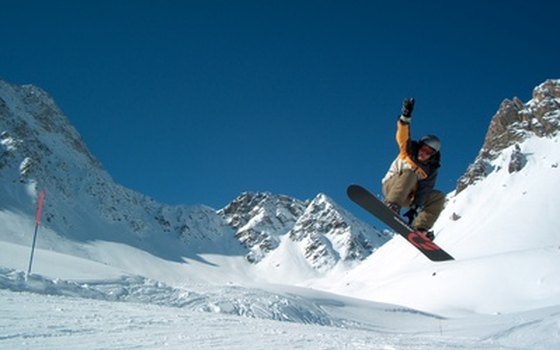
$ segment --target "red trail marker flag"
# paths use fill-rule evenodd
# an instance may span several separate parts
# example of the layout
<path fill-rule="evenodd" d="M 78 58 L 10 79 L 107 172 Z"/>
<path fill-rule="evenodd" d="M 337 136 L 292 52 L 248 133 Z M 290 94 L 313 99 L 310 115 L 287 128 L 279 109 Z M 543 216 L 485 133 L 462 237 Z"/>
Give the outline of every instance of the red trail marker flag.
<path fill-rule="evenodd" d="M 36 214 L 36 225 L 39 225 L 40 223 L 41 216 L 43 211 L 43 206 L 45 195 L 44 189 L 43 191 L 41 191 L 39 195 L 38 206 Z"/>
<path fill-rule="evenodd" d="M 32 245 L 30 259 L 27 274 L 28 276 L 31 272 L 31 269 L 33 261 L 34 252 L 35 248 L 37 235 L 41 217 L 42 216 L 44 200 L 45 196 L 45 192 L 46 191 L 42 190 L 39 195 L 36 216 L 36 223 L 35 228 Z"/>

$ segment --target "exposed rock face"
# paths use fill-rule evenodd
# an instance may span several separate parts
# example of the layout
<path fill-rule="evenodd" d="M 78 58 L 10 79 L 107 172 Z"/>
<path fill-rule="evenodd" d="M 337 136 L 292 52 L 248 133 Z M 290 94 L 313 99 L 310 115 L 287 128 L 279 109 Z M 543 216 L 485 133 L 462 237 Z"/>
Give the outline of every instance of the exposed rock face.
<path fill-rule="evenodd" d="M 310 203 L 289 234 L 290 239 L 299 244 L 306 258 L 316 270 L 328 270 L 339 262 L 353 263 L 367 258 L 375 249 L 386 241 L 387 237 L 358 222 L 352 215 L 337 205 L 326 195 L 320 194 Z"/>
<path fill-rule="evenodd" d="M 258 263 L 269 253 L 283 244 L 292 244 L 298 247 L 301 253 L 312 267 L 321 271 L 326 271 L 341 261 L 350 263 L 362 260 L 368 256 L 379 246 L 389 239 L 371 227 L 362 223 L 324 194 L 320 194 L 310 202 L 304 202 L 285 196 L 273 195 L 269 193 L 243 193 L 226 207 L 218 212 L 235 231 L 235 235 L 250 252 L 246 257 L 249 262 Z"/>
<path fill-rule="evenodd" d="M 520 146 L 516 143 L 514 150 L 511 155 L 510 160 L 510 162 L 508 166 L 508 171 L 510 174 L 515 172 L 519 172 L 526 165 L 527 161 L 525 154 L 522 153 Z"/>
<path fill-rule="evenodd" d="M 533 98 L 525 104 L 517 98 L 503 101 L 499 109 L 492 119 L 481 150 L 474 163 L 470 165 L 466 172 L 458 181 L 456 189 L 457 194 L 470 185 L 485 177 L 494 170 L 491 163 L 501 151 L 513 145 L 520 143 L 530 136 L 545 137 L 556 135 L 560 129 L 560 80 L 548 80 L 535 88 L 533 92 Z M 513 156 L 511 171 L 519 170 L 524 164 L 522 150 L 518 149 Z"/>
<path fill-rule="evenodd" d="M 247 192 L 242 194 L 224 208 L 218 212 L 236 232 L 235 236 L 250 252 L 247 256 L 247 260 L 251 262 L 258 262 L 269 252 L 277 248 L 280 242 L 281 237 L 291 230 L 298 218 L 303 214 L 306 206 L 304 202 L 286 196 L 276 195 L 269 193 L 255 193 Z"/>

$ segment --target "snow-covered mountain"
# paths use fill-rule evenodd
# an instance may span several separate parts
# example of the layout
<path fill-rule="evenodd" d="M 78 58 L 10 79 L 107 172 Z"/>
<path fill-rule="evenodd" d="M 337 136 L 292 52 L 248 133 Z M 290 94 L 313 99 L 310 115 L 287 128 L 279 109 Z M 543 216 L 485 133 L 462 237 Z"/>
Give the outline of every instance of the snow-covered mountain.
<path fill-rule="evenodd" d="M 273 195 L 269 193 L 243 193 L 237 198 L 217 213 L 225 218 L 229 225 L 235 229 L 237 237 L 243 245 L 247 247 L 250 251 L 247 256 L 247 260 L 254 263 L 260 261 L 265 255 L 279 246 L 281 237 L 288 233 L 305 210 L 306 203 L 300 201 L 286 196 L 278 195 Z"/>
<path fill-rule="evenodd" d="M 38 190 L 45 189 L 48 194 L 45 211 L 46 227 L 68 241 L 108 240 L 129 244 L 158 255 L 170 254 L 167 245 L 176 247 L 171 257 L 177 261 L 182 256 L 192 256 L 203 253 L 225 253 L 245 256 L 249 262 L 257 263 L 281 245 L 283 236 L 300 241 L 301 249 L 293 253 L 304 255 L 310 266 L 325 271 L 340 262 L 349 263 L 365 258 L 387 240 L 375 230 L 360 222 L 321 193 L 312 201 L 303 202 L 294 198 L 266 193 L 244 193 L 220 211 L 203 206 L 168 206 L 116 184 L 98 161 L 89 151 L 78 133 L 47 93 L 34 86 L 13 86 L 0 80 L 0 140 L 2 155 L 0 166 L 0 193 L 3 204 L 9 208 L 3 215 L 19 221 L 18 213 L 32 213 Z M 43 240 L 40 244 L 51 249 L 57 249 L 58 244 Z M 19 243 L 22 234 L 14 232 L 10 240 Z M 172 243 L 179 238 L 180 244 Z"/>
<path fill-rule="evenodd" d="M 373 251 L 388 239 L 379 232 L 372 231 L 370 227 L 359 221 L 344 209 L 338 206 L 334 201 L 324 194 L 319 194 L 308 206 L 303 214 L 298 220 L 289 234 L 291 240 L 298 243 L 299 247 L 304 250 L 304 255 L 317 270 L 331 270 L 339 261 L 350 262 L 359 262 L 370 256 Z"/>
<path fill-rule="evenodd" d="M 126 243 L 157 255 L 170 254 L 169 246 L 177 248 L 168 258 L 176 260 L 187 254 L 197 254 L 196 247 L 204 246 L 217 252 L 223 251 L 225 246 L 229 246 L 241 253 L 241 247 L 235 242 L 231 231 L 213 209 L 201 206 L 180 206 L 172 207 L 160 204 L 145 196 L 116 184 L 102 166 L 89 151 L 78 133 L 47 93 L 34 86 L 13 86 L 0 80 L 0 142 L 1 146 L 0 189 L 2 208 L 1 216 L 4 222 L 21 221 L 34 211 L 38 190 L 45 190 L 47 195 L 44 217 L 45 235 L 38 245 L 55 250 L 64 250 L 64 246 L 59 241 L 69 244 L 98 240 L 103 240 Z M 5 232 L 3 237 L 13 242 L 22 242 L 23 234 L 19 229 L 13 232 Z M 178 239 L 189 242 L 189 249 L 184 245 L 172 243 Z"/>
<path fill-rule="evenodd" d="M 250 251 L 247 256 L 247 260 L 254 263 L 260 262 L 267 254 L 276 249 L 287 251 L 282 245 L 294 245 L 294 249 L 302 254 L 312 267 L 319 271 L 328 271 L 340 262 L 351 264 L 363 260 L 368 256 L 378 247 L 387 241 L 387 237 L 358 220 L 351 214 L 339 206 L 328 196 L 321 194 L 311 201 L 304 202 L 285 196 L 266 193 L 244 193 L 219 212 L 236 231 L 236 236 Z"/>

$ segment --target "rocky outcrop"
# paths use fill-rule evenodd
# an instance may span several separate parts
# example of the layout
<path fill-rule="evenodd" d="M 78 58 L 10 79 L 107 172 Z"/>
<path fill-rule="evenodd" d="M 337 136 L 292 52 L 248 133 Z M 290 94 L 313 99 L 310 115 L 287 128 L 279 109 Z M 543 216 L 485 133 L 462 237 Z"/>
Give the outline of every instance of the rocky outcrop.
<path fill-rule="evenodd" d="M 249 254 L 246 256 L 247 260 L 254 263 L 259 261 L 268 253 L 278 247 L 281 237 L 291 230 L 298 219 L 304 212 L 306 205 L 304 202 L 282 195 L 273 195 L 270 193 L 255 193 L 247 192 L 242 194 L 224 208 L 218 212 L 235 231 L 236 238 L 249 250 Z"/>
<path fill-rule="evenodd" d="M 487 176 L 494 170 L 492 162 L 502 150 L 522 142 L 530 136 L 545 137 L 556 135 L 560 129 L 560 80 L 547 80 L 533 90 L 533 95 L 531 100 L 525 104 L 517 98 L 503 101 L 499 109 L 492 119 L 481 150 L 474 163 L 470 165 L 466 172 L 458 181 L 456 189 L 457 194 L 470 185 Z M 518 149 L 515 153 L 511 171 L 523 165 L 523 158 L 522 150 Z"/>

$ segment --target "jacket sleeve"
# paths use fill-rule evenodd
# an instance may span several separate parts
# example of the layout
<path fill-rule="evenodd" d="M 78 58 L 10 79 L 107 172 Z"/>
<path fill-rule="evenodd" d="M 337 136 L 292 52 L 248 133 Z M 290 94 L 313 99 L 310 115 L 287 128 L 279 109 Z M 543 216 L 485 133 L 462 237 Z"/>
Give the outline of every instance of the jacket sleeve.
<path fill-rule="evenodd" d="M 402 122 L 403 121 L 398 120 L 397 123 L 396 141 L 399 147 L 399 155 L 402 159 L 403 158 L 407 156 L 407 152 L 408 144 L 410 140 L 410 124 Z"/>
<path fill-rule="evenodd" d="M 418 174 L 420 178 L 425 179 L 428 177 L 428 174 L 418 165 L 414 159 L 412 147 L 412 143 L 410 136 L 410 124 L 399 120 L 397 124 L 396 140 L 399 147 L 399 153 L 398 158 L 402 160 L 408 164 L 408 166 Z"/>

